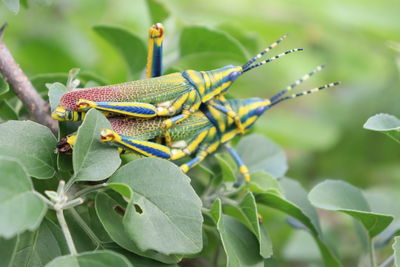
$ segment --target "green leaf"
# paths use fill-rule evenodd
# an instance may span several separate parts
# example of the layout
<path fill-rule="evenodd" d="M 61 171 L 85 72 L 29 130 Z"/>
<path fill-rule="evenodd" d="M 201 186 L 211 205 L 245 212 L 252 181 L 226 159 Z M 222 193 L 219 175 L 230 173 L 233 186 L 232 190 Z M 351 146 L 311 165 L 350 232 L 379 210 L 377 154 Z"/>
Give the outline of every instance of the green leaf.
<path fill-rule="evenodd" d="M 213 205 L 210 212 L 217 226 L 227 258 L 227 266 L 264 266 L 263 259 L 259 254 L 259 244 L 255 236 L 241 223 L 229 216 L 222 214 L 222 209 L 220 200 L 218 198 Z"/>
<path fill-rule="evenodd" d="M 180 40 L 180 53 L 182 57 L 188 56 L 192 54 L 203 53 L 207 52 L 218 53 L 223 53 L 228 55 L 228 57 L 234 60 L 243 64 L 247 61 L 247 57 L 245 51 L 240 43 L 235 39 L 229 35 L 221 31 L 215 30 L 200 26 L 191 26 L 183 29 Z"/>
<path fill-rule="evenodd" d="M 0 97 L 4 94 L 8 92 L 9 91 L 9 87 L 8 83 L 4 80 L 2 76 L 0 74 Z"/>
<path fill-rule="evenodd" d="M 3 214 L 0 218 L 0 236 L 7 238 L 10 238 L 26 230 L 33 230 L 37 228 L 45 215 L 47 207 L 41 198 L 33 191 L 33 187 L 27 173 L 21 165 L 12 158 L 0 157 L 0 172 L 2 175 L 2 179 L 0 179 L 0 214 Z"/>
<path fill-rule="evenodd" d="M 47 267 L 94 267 L 92 266 L 101 267 L 130 267 L 132 266 L 128 260 L 123 256 L 117 253 L 110 251 L 104 250 L 102 251 L 98 251 L 82 253 L 77 255 L 72 255 L 64 256 L 56 258 L 52 261 L 45 266 Z"/>
<path fill-rule="evenodd" d="M 269 174 L 264 172 L 265 171 L 257 171 L 253 173 L 252 172 L 250 181 L 248 184 L 250 191 L 257 193 L 262 193 L 268 191 L 275 191 L 276 194 L 282 194 L 282 189 L 276 178 L 275 178 Z"/>
<path fill-rule="evenodd" d="M 269 139 L 261 135 L 250 135 L 244 137 L 240 139 L 239 143 L 236 148 L 240 156 L 251 172 L 261 170 L 266 172 L 277 178 L 284 176 L 287 170 L 287 165 L 286 156 L 283 150 L 277 145 Z"/>
<path fill-rule="evenodd" d="M 134 77 L 138 77 L 140 72 L 145 68 L 147 58 L 147 51 L 146 47 L 144 43 L 141 39 L 129 32 L 123 29 L 115 27 L 107 26 L 95 26 L 94 31 L 96 32 L 116 48 L 126 62 L 128 66 L 130 72 Z"/>
<path fill-rule="evenodd" d="M 155 267 L 178 267 L 178 265 L 176 264 L 167 264 L 157 261 L 144 257 L 135 254 L 123 249 L 116 244 L 114 243 L 107 243 L 109 244 L 104 244 L 104 248 L 108 250 L 111 250 L 123 255 L 129 260 L 133 267 L 150 267 L 148 266 Z"/>
<path fill-rule="evenodd" d="M 394 259 L 395 265 L 396 267 L 400 267 L 400 236 L 398 236 L 394 238 L 394 242 L 392 246 L 392 247 L 394 251 Z"/>
<path fill-rule="evenodd" d="M 57 107 L 62 96 L 62 95 L 68 91 L 66 86 L 65 85 L 58 82 L 50 84 L 45 84 L 48 89 L 48 94 L 51 110 L 52 111 L 54 111 Z"/>
<path fill-rule="evenodd" d="M 400 119 L 392 115 L 386 114 L 378 114 L 369 118 L 363 127 L 370 130 L 382 132 L 386 134 L 392 138 L 396 141 L 400 143 Z"/>
<path fill-rule="evenodd" d="M 281 184 L 284 190 L 286 199 L 282 196 L 277 194 L 275 190 L 269 191 L 265 193 L 259 194 L 256 197 L 256 202 L 281 211 L 293 217 L 304 225 L 310 232 L 319 247 L 325 266 L 329 267 L 342 266 L 338 259 L 336 257 L 330 250 L 323 239 L 320 229 L 318 217 L 315 210 L 308 201 L 306 192 L 299 183 L 293 180 L 286 178 L 282 180 Z"/>
<path fill-rule="evenodd" d="M 1 260 L 0 265 L 3 266 L 12 266 L 12 263 L 14 259 L 16 252 L 18 240 L 18 236 L 16 236 L 10 239 L 7 239 L 0 237 L 0 258 Z"/>
<path fill-rule="evenodd" d="M 155 250 L 167 255 L 174 254 L 193 254 L 202 250 L 202 225 L 203 219 L 201 213 L 201 209 L 202 203 L 190 184 L 190 179 L 175 165 L 169 161 L 153 158 L 145 158 L 136 160 L 125 165 L 118 170 L 109 180 L 111 186 L 115 183 L 128 185 L 134 194 L 130 195 L 124 194 L 124 198 L 131 198 L 123 220 L 125 228 L 129 235 L 142 251 Z M 154 224 L 149 222 L 151 221 L 158 222 Z"/>
<path fill-rule="evenodd" d="M 34 87 L 38 92 L 43 93 L 47 92 L 47 84 L 59 83 L 64 84 L 66 83 L 68 76 L 66 73 L 46 73 L 42 74 L 39 74 L 32 77 L 30 79 Z"/>
<path fill-rule="evenodd" d="M 19 236 L 15 257 L 11 266 L 43 266 L 56 257 L 68 253 L 68 249 L 61 229 L 48 219 L 44 219 L 39 228 L 34 232 L 26 232 Z"/>
<path fill-rule="evenodd" d="M 19 117 L 17 113 L 14 109 L 6 99 L 0 101 L 0 117 L 5 120 L 18 120 Z"/>
<path fill-rule="evenodd" d="M 168 18 L 170 12 L 167 10 L 163 3 L 158 2 L 160 1 L 154 0 L 147 0 L 147 3 L 149 10 L 152 23 L 157 23 L 162 22 L 167 18 Z"/>
<path fill-rule="evenodd" d="M 87 114 L 83 123 L 78 130 L 76 143 L 73 150 L 73 157 L 74 181 L 97 181 L 105 179 L 112 175 L 119 166 L 121 162 L 117 149 L 109 145 L 103 144 L 99 141 L 100 133 L 101 129 L 106 128 L 110 130 L 111 126 L 108 120 L 98 111 L 92 108 Z"/>
<path fill-rule="evenodd" d="M 19 0 L 3 0 L 3 1 L 8 8 L 13 12 L 15 13 L 15 14 L 19 12 L 20 6 Z"/>
<path fill-rule="evenodd" d="M 313 188 L 309 194 L 309 199 L 314 206 L 323 209 L 342 212 L 351 216 L 355 219 L 361 222 L 368 232 L 370 238 L 372 238 L 383 231 L 392 221 L 393 217 L 388 215 L 371 212 L 370 208 L 361 190 L 347 183 L 342 181 L 326 180 Z"/>
<path fill-rule="evenodd" d="M 227 182 L 235 182 L 236 180 L 236 176 L 233 170 L 229 164 L 223 157 L 221 154 L 215 154 L 214 156 L 218 163 L 221 169 L 223 180 Z"/>
<path fill-rule="evenodd" d="M 178 263 L 182 258 L 174 255 L 168 256 L 159 253 L 151 250 L 144 252 L 138 248 L 134 241 L 130 239 L 127 233 L 124 228 L 123 221 L 123 212 L 126 204 L 122 201 L 118 202 L 106 194 L 101 192 L 96 195 L 95 205 L 97 214 L 103 226 L 113 241 L 123 248 L 134 253 L 139 255 L 157 260 L 166 263 Z"/>
<path fill-rule="evenodd" d="M 223 207 L 224 214 L 230 215 L 238 220 L 246 226 L 256 237 L 259 242 L 260 249 L 259 247 L 260 254 L 263 258 L 267 258 L 271 257 L 273 253 L 272 248 L 272 243 L 264 227 L 261 222 L 259 222 L 257 206 L 253 195 L 250 191 L 237 206 L 229 205 Z"/>
<path fill-rule="evenodd" d="M 56 145 L 56 139 L 49 129 L 49 128 L 31 121 L 9 121 L 0 125 L 0 155 L 4 155 L 18 159 L 21 164 L 25 167 L 29 175 L 41 179 L 46 179 L 54 176 L 56 168 L 56 155 L 54 152 Z"/>

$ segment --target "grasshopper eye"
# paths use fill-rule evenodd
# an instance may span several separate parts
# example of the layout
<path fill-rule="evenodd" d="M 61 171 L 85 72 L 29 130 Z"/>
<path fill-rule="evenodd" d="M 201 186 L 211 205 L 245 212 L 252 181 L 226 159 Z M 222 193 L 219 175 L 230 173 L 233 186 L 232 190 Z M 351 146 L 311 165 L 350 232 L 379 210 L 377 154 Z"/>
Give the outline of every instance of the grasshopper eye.
<path fill-rule="evenodd" d="M 229 74 L 229 80 L 232 81 L 236 80 L 241 74 L 241 73 L 237 71 L 233 71 L 233 72 Z"/>

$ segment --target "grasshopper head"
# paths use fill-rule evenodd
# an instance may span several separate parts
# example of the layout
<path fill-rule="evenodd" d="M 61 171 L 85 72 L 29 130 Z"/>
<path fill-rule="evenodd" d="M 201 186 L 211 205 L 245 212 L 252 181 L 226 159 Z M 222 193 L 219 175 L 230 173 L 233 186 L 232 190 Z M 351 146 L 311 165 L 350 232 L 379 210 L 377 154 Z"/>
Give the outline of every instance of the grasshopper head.
<path fill-rule="evenodd" d="M 78 121 L 82 120 L 85 116 L 85 113 L 83 112 L 79 112 L 71 110 L 67 110 L 64 108 L 60 106 L 58 106 L 55 111 L 51 114 L 52 118 L 59 121 Z"/>
<path fill-rule="evenodd" d="M 243 125 L 245 129 L 246 129 L 250 128 L 253 124 L 268 108 L 271 103 L 268 99 L 258 98 L 251 98 L 249 99 L 239 100 L 235 100 L 239 102 L 236 104 L 237 108 L 237 113 L 240 118 Z"/>
<path fill-rule="evenodd" d="M 103 143 L 109 143 L 120 140 L 121 138 L 118 134 L 110 129 L 102 129 L 100 133 L 100 141 Z"/>
<path fill-rule="evenodd" d="M 51 114 L 52 118 L 59 121 L 64 121 L 68 120 L 68 111 L 63 108 L 64 107 L 58 106 L 55 111 Z"/>

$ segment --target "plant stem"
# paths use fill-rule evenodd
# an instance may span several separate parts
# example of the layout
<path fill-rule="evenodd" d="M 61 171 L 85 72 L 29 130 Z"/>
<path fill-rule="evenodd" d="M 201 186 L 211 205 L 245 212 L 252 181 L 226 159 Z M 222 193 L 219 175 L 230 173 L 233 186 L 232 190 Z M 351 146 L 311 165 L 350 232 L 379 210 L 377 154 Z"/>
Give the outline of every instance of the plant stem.
<path fill-rule="evenodd" d="M 373 267 L 377 267 L 375 255 L 375 251 L 374 246 L 373 238 L 370 238 L 369 241 L 369 248 L 370 252 L 369 250 L 370 258 L 370 266 Z"/>
<path fill-rule="evenodd" d="M 56 212 L 57 218 L 63 232 L 65 238 L 71 255 L 75 255 L 77 254 L 77 250 L 76 249 L 70 232 L 64 216 L 63 211 L 62 209 L 56 209 Z"/>
<path fill-rule="evenodd" d="M 387 258 L 379 267 L 388 267 L 393 266 L 394 260 L 395 259 L 393 254 Z"/>
<path fill-rule="evenodd" d="M 101 241 L 86 223 L 79 214 L 74 208 L 71 208 L 70 211 L 75 220 L 80 226 L 87 234 L 91 240 L 95 243 L 96 247 L 102 247 L 102 243 Z"/>
<path fill-rule="evenodd" d="M 17 96 L 22 102 L 34 121 L 35 121 L 50 128 L 55 134 L 57 131 L 57 125 L 55 120 L 50 117 L 50 106 L 40 95 L 36 90 L 26 75 L 19 66 L 5 44 L 2 39 L 6 26 L 5 24 L 4 26 L 0 28 L 0 72 L 4 78 L 12 87 Z"/>
<path fill-rule="evenodd" d="M 75 194 L 74 198 L 77 198 L 85 196 L 87 194 L 97 190 L 103 188 L 107 185 L 106 183 L 102 183 L 102 184 L 91 186 L 89 186 L 79 191 Z"/>

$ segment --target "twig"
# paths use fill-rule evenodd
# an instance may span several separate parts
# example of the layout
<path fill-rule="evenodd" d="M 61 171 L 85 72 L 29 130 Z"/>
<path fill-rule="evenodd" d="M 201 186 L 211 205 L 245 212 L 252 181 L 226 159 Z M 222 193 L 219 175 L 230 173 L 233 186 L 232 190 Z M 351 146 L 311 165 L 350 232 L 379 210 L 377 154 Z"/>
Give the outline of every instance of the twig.
<path fill-rule="evenodd" d="M 3 39 L 4 32 L 7 24 L 4 24 L 0 29 L 0 71 L 5 79 L 12 87 L 19 98 L 30 114 L 33 120 L 50 128 L 53 132 L 57 132 L 57 126 L 55 121 L 51 118 L 49 104 L 45 101 L 42 98 L 35 89 L 32 84 L 16 62 L 6 45 L 4 44 Z"/>

